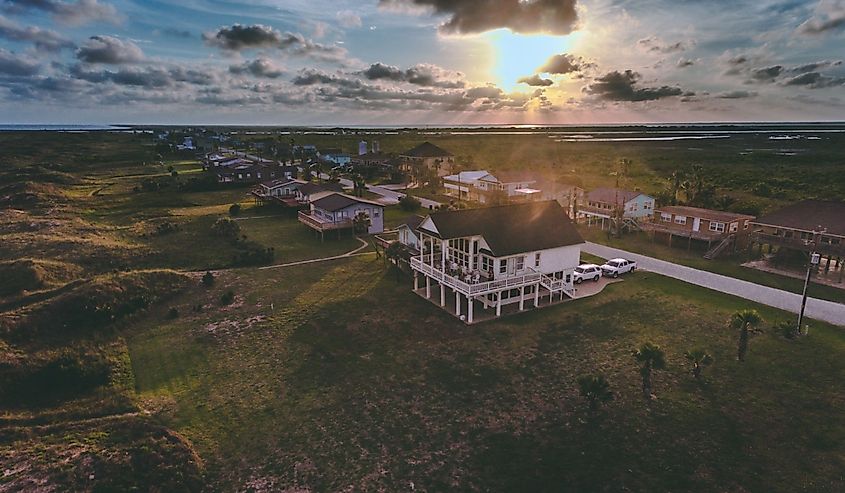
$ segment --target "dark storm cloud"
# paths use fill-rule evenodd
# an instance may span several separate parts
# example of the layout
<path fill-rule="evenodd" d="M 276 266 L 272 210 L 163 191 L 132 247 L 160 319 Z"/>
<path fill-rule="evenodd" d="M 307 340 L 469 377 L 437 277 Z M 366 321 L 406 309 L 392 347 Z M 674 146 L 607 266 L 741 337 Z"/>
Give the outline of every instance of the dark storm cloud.
<path fill-rule="evenodd" d="M 543 78 L 536 74 L 535 75 L 523 77 L 517 80 L 517 83 L 523 83 L 528 85 L 537 87 L 546 86 L 550 86 L 554 84 L 553 80 Z"/>
<path fill-rule="evenodd" d="M 338 46 L 324 45 L 305 38 L 302 34 L 287 32 L 283 33 L 271 27 L 259 24 L 247 25 L 236 24 L 226 27 L 222 27 L 215 32 L 204 33 L 202 37 L 207 45 L 216 47 L 225 51 L 236 52 L 251 49 L 261 49 L 274 48 L 293 55 L 332 59 L 338 59 L 346 55 L 346 50 Z"/>
<path fill-rule="evenodd" d="M 121 64 L 136 63 L 144 60 L 144 55 L 141 49 L 134 43 L 128 40 L 123 40 L 110 36 L 103 35 L 99 36 L 93 36 L 82 46 L 76 52 L 76 58 L 84 62 L 94 64 Z"/>
<path fill-rule="evenodd" d="M 342 87 L 354 87 L 356 88 L 364 86 L 361 81 L 340 76 L 328 74 L 319 70 L 313 69 L 302 69 L 299 73 L 291 82 L 296 86 L 331 85 Z"/>
<path fill-rule="evenodd" d="M 576 8 L 576 0 L 379 0 L 379 6 L 383 8 L 404 10 L 418 8 L 430 10 L 436 15 L 447 17 L 446 21 L 438 27 L 443 34 L 467 34 L 478 33 L 501 28 L 506 28 L 518 33 L 547 33 L 561 35 L 568 34 L 575 30 L 578 18 Z"/>
<path fill-rule="evenodd" d="M 788 86 L 800 86 L 812 89 L 824 88 L 841 86 L 845 85 L 845 77 L 832 77 L 826 76 L 818 72 L 807 72 L 787 80 L 784 84 Z"/>
<path fill-rule="evenodd" d="M 0 38 L 4 38 L 12 41 L 31 42 L 38 50 L 47 51 L 58 51 L 64 48 L 71 48 L 75 47 L 74 43 L 53 30 L 48 30 L 42 29 L 36 26 L 29 26 L 23 27 L 0 15 Z"/>
<path fill-rule="evenodd" d="M 569 54 L 558 54 L 553 56 L 542 66 L 537 69 L 537 72 L 553 74 L 567 74 L 580 71 L 587 67 L 592 65 L 580 57 Z"/>
<path fill-rule="evenodd" d="M 32 10 L 38 10 L 50 13 L 57 22 L 72 25 L 80 25 L 92 22 L 107 22 L 116 24 L 122 22 L 123 18 L 112 5 L 100 3 L 96 0 L 61 1 L 57 0 L 0 0 L 0 10 L 10 13 L 17 14 Z"/>
<path fill-rule="evenodd" d="M 250 74 L 256 77 L 273 78 L 278 78 L 284 74 L 284 70 L 276 65 L 270 60 L 266 58 L 258 58 L 252 61 L 245 62 L 239 65 L 233 65 L 228 68 L 230 73 L 239 75 L 244 74 Z"/>
<path fill-rule="evenodd" d="M 30 76 L 40 72 L 40 65 L 37 61 L 15 54 L 0 47 L 0 74 L 15 76 Z"/>
<path fill-rule="evenodd" d="M 359 73 L 369 80 L 388 80 L 396 82 L 405 82 L 420 86 L 428 87 L 459 88 L 464 87 L 463 73 L 449 71 L 435 65 L 429 64 L 418 64 L 406 70 L 403 70 L 397 67 L 380 63 L 376 63 Z"/>
<path fill-rule="evenodd" d="M 614 71 L 596 79 L 584 89 L 586 93 L 607 101 L 629 101 L 634 102 L 656 100 L 668 97 L 680 96 L 684 94 L 683 90 L 677 87 L 666 86 L 654 87 L 637 87 L 641 78 L 640 74 L 629 70 L 623 72 Z"/>

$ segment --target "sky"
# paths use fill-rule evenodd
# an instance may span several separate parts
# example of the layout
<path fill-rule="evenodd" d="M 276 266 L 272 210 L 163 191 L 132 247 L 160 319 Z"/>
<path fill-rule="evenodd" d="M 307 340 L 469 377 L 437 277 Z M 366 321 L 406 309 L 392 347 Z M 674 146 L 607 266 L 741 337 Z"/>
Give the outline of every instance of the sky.
<path fill-rule="evenodd" d="M 326 125 L 567 124 L 845 120 L 845 0 L 357 0 L 178 0 L 0 0 L 0 123 L 78 123 Z"/>

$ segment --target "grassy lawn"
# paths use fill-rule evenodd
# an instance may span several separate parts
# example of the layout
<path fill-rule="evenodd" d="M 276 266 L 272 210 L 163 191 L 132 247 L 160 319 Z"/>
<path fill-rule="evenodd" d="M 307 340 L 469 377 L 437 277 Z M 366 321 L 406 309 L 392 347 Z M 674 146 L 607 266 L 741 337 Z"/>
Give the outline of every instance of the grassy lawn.
<path fill-rule="evenodd" d="M 739 264 L 745 261 L 744 252 L 739 252 L 735 255 L 712 260 L 703 259 L 704 251 L 687 251 L 685 247 L 671 247 L 659 240 L 652 242 L 645 233 L 626 235 L 620 238 L 608 238 L 607 233 L 597 228 L 578 227 L 585 239 L 610 246 L 696 268 L 799 294 L 803 291 L 803 280 L 745 267 Z M 811 283 L 808 289 L 809 296 L 845 304 L 845 289 L 824 285 Z M 679 240 L 680 245 L 685 244 Z"/>
<path fill-rule="evenodd" d="M 714 491 L 831 491 L 844 488 L 845 424 L 842 420 L 845 335 L 841 330 L 818 322 L 807 339 L 787 341 L 770 324 L 791 316 L 757 305 L 768 323 L 765 332 L 753 338 L 748 362 L 735 362 L 736 334 L 724 327 L 731 312 L 751 305 L 741 300 L 648 273 L 637 274 L 591 298 L 468 328 L 410 292 L 410 279 L 397 280 L 375 260 L 352 259 L 294 268 L 265 271 L 242 270 L 225 273 L 211 290 L 200 289 L 174 302 L 184 317 L 167 321 L 162 312 L 125 330 L 140 400 L 197 447 L 215 489 L 234 490 L 262 484 L 270 489 L 367 490 L 445 489 L 511 491 L 559 490 L 563 484 L 575 491 Z M 657 401 L 644 403 L 630 349 L 647 340 L 663 346 L 670 367 L 656 376 Z M 574 379 L 589 372 L 606 375 L 616 396 L 595 421 L 588 419 Z M 706 384 L 693 383 L 683 353 L 698 346 L 708 349 L 717 362 L 706 370 Z M 221 307 L 216 299 L 229 287 L 239 294 L 232 306 Z M 188 310 L 196 302 L 206 305 L 200 314 Z"/>

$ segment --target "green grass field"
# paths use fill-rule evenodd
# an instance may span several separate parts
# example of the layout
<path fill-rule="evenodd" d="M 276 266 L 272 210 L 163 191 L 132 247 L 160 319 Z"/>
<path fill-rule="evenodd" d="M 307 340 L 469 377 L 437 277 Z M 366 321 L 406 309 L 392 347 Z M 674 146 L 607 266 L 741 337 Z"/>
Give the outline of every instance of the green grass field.
<path fill-rule="evenodd" d="M 469 327 L 411 292 L 411 281 L 371 255 L 279 268 L 233 267 L 234 256 L 246 245 L 213 235 L 212 224 L 236 202 L 244 207 L 236 222 L 249 241 L 275 251 L 274 264 L 334 256 L 361 246 L 355 238 L 321 240 L 284 210 L 254 207 L 242 187 L 185 193 L 178 188 L 200 173 L 196 161 L 178 155 L 157 156 L 149 135 L 0 133 L 0 200 L 0 270 L 6 283 L 0 297 L 0 477 L 0 491 L 25 491 L 39 485 L 58 491 L 333 491 L 342 490 L 417 491 L 840 491 L 845 489 L 845 422 L 842 418 L 845 336 L 841 328 L 811 321 L 811 336 L 789 341 L 775 325 L 794 316 L 652 274 L 637 273 L 596 296 Z M 634 159 L 630 186 L 661 187 L 673 163 L 705 162 L 715 176 L 735 180 L 728 191 L 744 198 L 760 177 L 761 156 L 728 158 L 761 143 L 750 137 L 690 150 L 687 144 L 557 145 L 545 136 L 426 136 L 404 131 L 381 140 L 383 150 L 400 150 L 428 139 L 493 170 L 536 165 L 557 177 L 587 186 L 606 185 L 619 157 Z M 773 180 L 799 180 L 787 161 L 802 167 L 801 184 L 828 176 L 819 196 L 840 185 L 831 169 L 842 161 L 830 140 L 799 143 L 807 152 L 765 161 Z M 792 291 L 796 281 L 737 267 L 732 260 L 712 262 L 633 238 L 615 245 Z M 655 375 L 657 401 L 644 401 L 632 349 L 648 340 L 663 346 L 670 366 Z M 742 308 L 757 308 L 765 319 L 762 333 L 752 338 L 748 362 L 735 360 L 737 334 L 726 326 L 731 313 Z M 615 397 L 591 419 L 574 381 L 593 372 L 606 375 Z M 716 357 L 700 385 L 693 380 L 683 353 L 700 346 Z M 392 206 L 385 211 L 385 226 L 394 227 L 411 213 Z M 27 399 L 5 398 L 23 382 L 33 382 Z M 841 300 L 839 291 L 813 286 L 811 296 Z M 802 192 L 796 187 L 783 196 L 756 200 L 769 207 Z M 211 287 L 199 281 L 206 269 L 219 270 Z M 333 139 L 357 140 L 353 136 L 313 136 L 316 144 Z"/>
<path fill-rule="evenodd" d="M 406 490 L 412 482 L 419 489 L 560 490 L 712 491 L 725 488 L 752 491 L 836 490 L 843 487 L 845 424 L 841 420 L 844 335 L 840 328 L 814 323 L 811 337 L 794 342 L 783 338 L 771 325 L 790 316 L 757 305 L 768 323 L 764 332 L 753 338 L 749 360 L 742 365 L 735 360 L 736 334 L 725 326 L 730 313 L 750 305 L 737 299 L 650 274 L 638 274 L 592 298 L 468 327 L 412 294 L 407 276 L 399 284 L 380 262 L 367 258 L 271 271 L 226 273 L 220 280 L 240 294 L 235 308 L 217 308 L 169 322 L 154 315 L 125 332 L 141 401 L 167 424 L 186 436 L 206 460 L 211 483 L 226 490 L 257 484 L 324 490 L 385 488 Z M 644 402 L 631 349 L 649 339 L 666 349 L 670 368 L 657 376 L 658 401 Z M 574 381 L 579 375 L 606 374 L 616 397 L 594 421 L 589 420 Z M 697 347 L 707 348 L 716 359 L 701 386 L 693 381 L 682 353 Z M 203 299 L 212 305 L 221 288 L 188 295 L 180 307 Z"/>

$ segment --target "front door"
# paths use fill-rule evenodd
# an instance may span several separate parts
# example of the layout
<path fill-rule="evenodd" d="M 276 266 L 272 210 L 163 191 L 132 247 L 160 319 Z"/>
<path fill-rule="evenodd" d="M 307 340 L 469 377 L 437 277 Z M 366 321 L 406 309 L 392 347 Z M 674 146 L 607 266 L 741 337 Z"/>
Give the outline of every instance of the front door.
<path fill-rule="evenodd" d="M 508 264 L 508 275 L 511 276 L 515 275 L 516 271 L 516 260 L 515 258 L 511 258 L 507 260 Z"/>
<path fill-rule="evenodd" d="M 693 231 L 698 232 L 700 228 L 700 218 L 694 218 L 693 225 Z"/>

